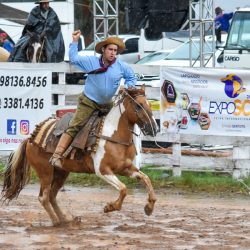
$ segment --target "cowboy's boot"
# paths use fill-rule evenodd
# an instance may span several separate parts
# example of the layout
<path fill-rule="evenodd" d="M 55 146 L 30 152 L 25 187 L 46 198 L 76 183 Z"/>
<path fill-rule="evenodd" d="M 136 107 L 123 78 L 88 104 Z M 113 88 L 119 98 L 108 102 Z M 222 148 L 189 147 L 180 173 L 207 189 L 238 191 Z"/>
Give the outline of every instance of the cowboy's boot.
<path fill-rule="evenodd" d="M 59 141 L 54 153 L 50 159 L 49 162 L 52 166 L 62 168 L 62 162 L 63 154 L 70 144 L 72 142 L 73 138 L 69 135 L 67 133 L 63 133 Z"/>

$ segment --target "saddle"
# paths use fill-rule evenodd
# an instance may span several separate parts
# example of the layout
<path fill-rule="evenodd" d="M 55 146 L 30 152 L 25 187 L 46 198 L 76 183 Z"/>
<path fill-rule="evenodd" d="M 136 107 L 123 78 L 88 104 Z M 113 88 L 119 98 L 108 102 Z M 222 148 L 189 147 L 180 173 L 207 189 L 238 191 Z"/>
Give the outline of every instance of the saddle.
<path fill-rule="evenodd" d="M 84 154 L 94 152 L 96 151 L 99 141 L 99 137 L 95 135 L 97 135 L 101 132 L 105 116 L 100 116 L 100 111 L 95 111 L 89 119 L 77 134 L 73 140 L 71 144 L 65 152 L 63 156 L 65 158 L 69 156 L 71 159 L 75 159 L 80 160 Z M 47 137 L 43 147 L 46 152 L 50 153 L 54 153 L 55 150 L 61 136 L 68 127 L 70 122 L 73 117 L 74 113 L 70 112 L 64 114 L 60 120 L 56 120 L 54 127 Z"/>

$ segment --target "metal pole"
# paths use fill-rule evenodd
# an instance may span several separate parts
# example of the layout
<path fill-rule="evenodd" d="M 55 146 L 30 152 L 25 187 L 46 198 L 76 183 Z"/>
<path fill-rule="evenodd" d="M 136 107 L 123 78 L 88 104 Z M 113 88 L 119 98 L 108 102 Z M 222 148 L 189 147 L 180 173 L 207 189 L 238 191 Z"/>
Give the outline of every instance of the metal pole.
<path fill-rule="evenodd" d="M 215 63 L 214 62 L 214 52 L 215 48 L 214 39 L 214 20 L 213 11 L 214 5 L 213 0 L 199 0 L 201 1 L 189 0 L 189 31 L 190 35 L 189 40 L 190 44 L 189 48 L 190 62 L 190 67 L 198 66 L 201 67 L 206 67 L 209 60 L 212 60 L 212 66 L 214 67 Z M 199 40 L 200 38 L 199 46 L 196 45 L 194 39 L 196 35 L 197 31 L 199 31 Z M 208 40 L 204 38 L 209 34 L 212 35 L 212 46 L 209 46 Z M 197 58 L 194 58 L 194 52 L 199 52 Z M 196 64 L 199 62 L 199 65 Z M 212 33 L 211 31 L 212 28 Z"/>
<path fill-rule="evenodd" d="M 119 24 L 118 15 L 119 11 L 118 6 L 119 8 L 119 4 L 118 0 L 95 0 L 93 1 L 94 31 L 94 41 L 95 43 L 106 37 L 110 36 L 111 35 L 118 35 L 119 33 Z"/>

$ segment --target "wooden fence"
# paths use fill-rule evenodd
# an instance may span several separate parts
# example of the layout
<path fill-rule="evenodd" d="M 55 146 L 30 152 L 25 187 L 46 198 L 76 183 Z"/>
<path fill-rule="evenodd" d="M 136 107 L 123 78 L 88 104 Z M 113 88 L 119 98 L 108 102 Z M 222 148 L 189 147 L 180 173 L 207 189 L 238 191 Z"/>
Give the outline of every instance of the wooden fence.
<path fill-rule="evenodd" d="M 240 178 L 248 176 L 250 173 L 250 147 L 249 138 L 243 137 L 216 136 L 199 136 L 191 135 L 169 134 L 157 134 L 156 138 L 141 136 L 138 142 L 138 148 L 142 153 L 137 158 L 137 165 L 146 164 L 162 166 L 165 168 L 170 165 L 173 170 L 174 175 L 179 176 L 182 170 L 200 170 L 219 171 L 232 173 L 234 178 Z M 29 63 L 0 63 L 0 69 L 8 69 L 11 67 L 13 70 L 18 69 L 48 69 L 58 76 L 57 82 L 53 82 L 52 87 L 52 97 L 53 101 L 52 106 L 51 113 L 55 114 L 56 110 L 75 108 L 76 104 L 66 105 L 66 96 L 77 95 L 82 91 L 83 85 L 79 84 L 75 85 L 66 83 L 66 74 L 79 72 L 79 70 L 67 63 L 62 63 L 31 64 Z M 219 157 L 215 155 L 213 156 L 207 151 L 202 151 L 204 155 L 187 154 L 183 155 L 183 147 L 180 146 L 185 143 L 189 144 L 208 145 L 232 145 L 232 149 L 230 149 L 231 155 L 227 152 L 226 154 Z M 151 152 L 142 152 L 140 145 L 140 140 L 145 141 L 149 141 L 164 142 L 168 142 L 172 143 L 172 147 L 171 151 L 166 151 L 162 150 L 161 153 L 156 154 Z M 139 74 L 145 74 L 160 75 L 160 70 L 159 66 L 131 65 L 135 72 Z M 160 92 L 159 87 L 146 87 L 146 92 L 148 99 L 160 99 Z M 160 118 L 159 111 L 154 111 L 154 115 L 156 119 Z"/>

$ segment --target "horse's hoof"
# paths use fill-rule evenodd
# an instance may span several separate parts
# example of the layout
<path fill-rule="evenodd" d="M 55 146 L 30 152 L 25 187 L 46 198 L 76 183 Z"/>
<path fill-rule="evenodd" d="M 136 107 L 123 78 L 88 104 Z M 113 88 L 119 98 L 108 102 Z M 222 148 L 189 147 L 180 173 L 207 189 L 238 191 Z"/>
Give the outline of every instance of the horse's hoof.
<path fill-rule="evenodd" d="M 118 210 L 116 209 L 115 209 L 114 205 L 112 203 L 108 203 L 104 208 L 104 213 L 112 212 L 113 211 Z"/>
<path fill-rule="evenodd" d="M 56 227 L 60 226 L 62 223 L 60 221 L 56 221 L 51 223 L 54 225 L 52 226 Z"/>
<path fill-rule="evenodd" d="M 150 216 L 151 215 L 153 211 L 153 207 L 152 207 L 148 204 L 144 207 L 144 211 L 147 216 Z"/>

